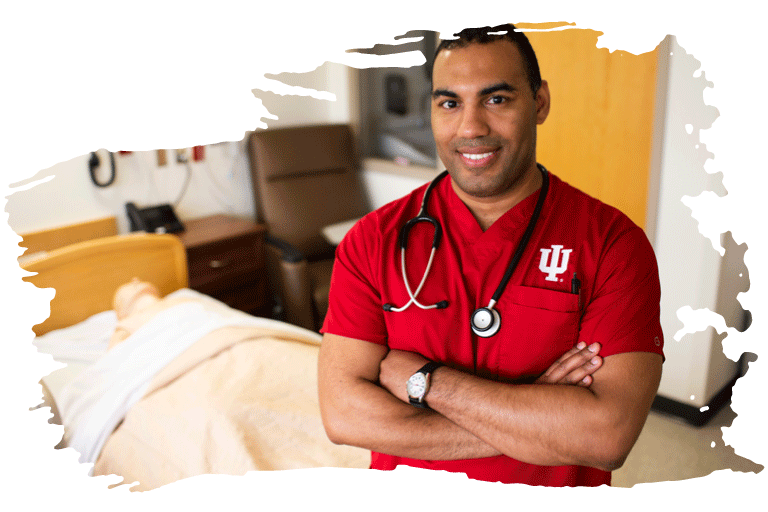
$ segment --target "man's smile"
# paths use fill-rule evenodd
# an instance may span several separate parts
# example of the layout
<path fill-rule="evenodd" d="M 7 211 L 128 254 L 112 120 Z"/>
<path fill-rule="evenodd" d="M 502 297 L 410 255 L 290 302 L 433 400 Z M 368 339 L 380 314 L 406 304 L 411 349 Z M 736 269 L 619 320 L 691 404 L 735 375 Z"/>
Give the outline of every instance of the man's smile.
<path fill-rule="evenodd" d="M 493 161 L 500 151 L 500 147 L 492 150 L 486 149 L 470 149 L 457 150 L 457 152 L 461 158 L 462 162 L 469 167 L 482 167 L 487 165 Z"/>

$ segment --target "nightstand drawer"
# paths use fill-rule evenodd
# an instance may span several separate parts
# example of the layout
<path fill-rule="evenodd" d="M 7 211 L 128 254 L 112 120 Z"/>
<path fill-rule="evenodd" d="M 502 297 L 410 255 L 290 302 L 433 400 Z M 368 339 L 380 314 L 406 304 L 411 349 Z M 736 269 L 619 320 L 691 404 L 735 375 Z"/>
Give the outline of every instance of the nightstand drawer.
<path fill-rule="evenodd" d="M 271 315 L 271 304 L 266 273 L 264 240 L 265 226 L 248 220 L 221 214 L 185 221 L 186 231 L 178 235 L 187 250 L 187 260 L 189 272 L 189 287 L 219 300 L 234 308 L 256 315 L 267 316 Z"/>
<path fill-rule="evenodd" d="M 216 298 L 233 308 L 237 309 L 261 316 L 268 316 L 269 313 L 266 276 L 262 275 L 252 275 L 241 277 L 229 287 L 223 289 L 216 293 Z"/>
<path fill-rule="evenodd" d="M 245 236 L 234 239 L 226 240 L 213 244 L 188 249 L 188 260 L 190 279 L 190 287 L 196 289 L 209 288 L 214 285 L 221 285 L 214 288 L 222 288 L 228 285 L 231 279 L 235 279 L 244 274 L 252 273 L 264 266 L 261 244 L 262 236 Z"/>

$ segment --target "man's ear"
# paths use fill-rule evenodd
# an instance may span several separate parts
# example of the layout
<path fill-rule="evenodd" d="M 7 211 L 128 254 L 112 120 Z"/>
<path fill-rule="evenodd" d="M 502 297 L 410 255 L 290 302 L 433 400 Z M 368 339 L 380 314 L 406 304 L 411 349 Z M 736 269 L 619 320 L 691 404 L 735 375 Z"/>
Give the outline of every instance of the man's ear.
<path fill-rule="evenodd" d="M 537 107 L 537 124 L 542 124 L 547 118 L 550 108 L 550 103 L 551 99 L 548 84 L 545 80 L 542 80 L 541 85 L 535 96 L 535 99 Z"/>

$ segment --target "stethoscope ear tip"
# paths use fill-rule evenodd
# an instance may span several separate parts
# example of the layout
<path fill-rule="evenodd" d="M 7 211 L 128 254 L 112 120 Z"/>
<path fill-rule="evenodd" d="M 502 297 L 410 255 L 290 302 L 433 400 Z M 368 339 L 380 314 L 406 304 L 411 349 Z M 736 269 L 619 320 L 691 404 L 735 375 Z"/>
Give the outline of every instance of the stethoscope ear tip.
<path fill-rule="evenodd" d="M 444 300 L 437 303 L 436 306 L 437 309 L 443 309 L 447 308 L 449 304 L 448 301 L 447 301 Z"/>

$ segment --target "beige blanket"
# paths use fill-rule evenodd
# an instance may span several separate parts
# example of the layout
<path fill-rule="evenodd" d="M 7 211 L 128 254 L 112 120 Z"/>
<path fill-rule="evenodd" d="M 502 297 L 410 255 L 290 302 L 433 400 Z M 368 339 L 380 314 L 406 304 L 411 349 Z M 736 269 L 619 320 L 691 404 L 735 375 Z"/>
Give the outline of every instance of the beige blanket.
<path fill-rule="evenodd" d="M 357 448 L 333 445 L 327 438 L 321 423 L 317 395 L 316 368 L 319 345 L 315 339 L 297 334 L 262 328 L 238 326 L 221 328 L 202 338 L 156 375 L 143 399 L 131 408 L 124 420 L 107 441 L 94 467 L 93 475 L 115 474 L 123 476 L 125 483 L 140 482 L 132 490 L 148 490 L 187 477 L 210 473 L 241 475 L 253 470 L 280 470 L 314 467 L 340 467 L 367 468 L 370 462 L 370 452 Z"/>

